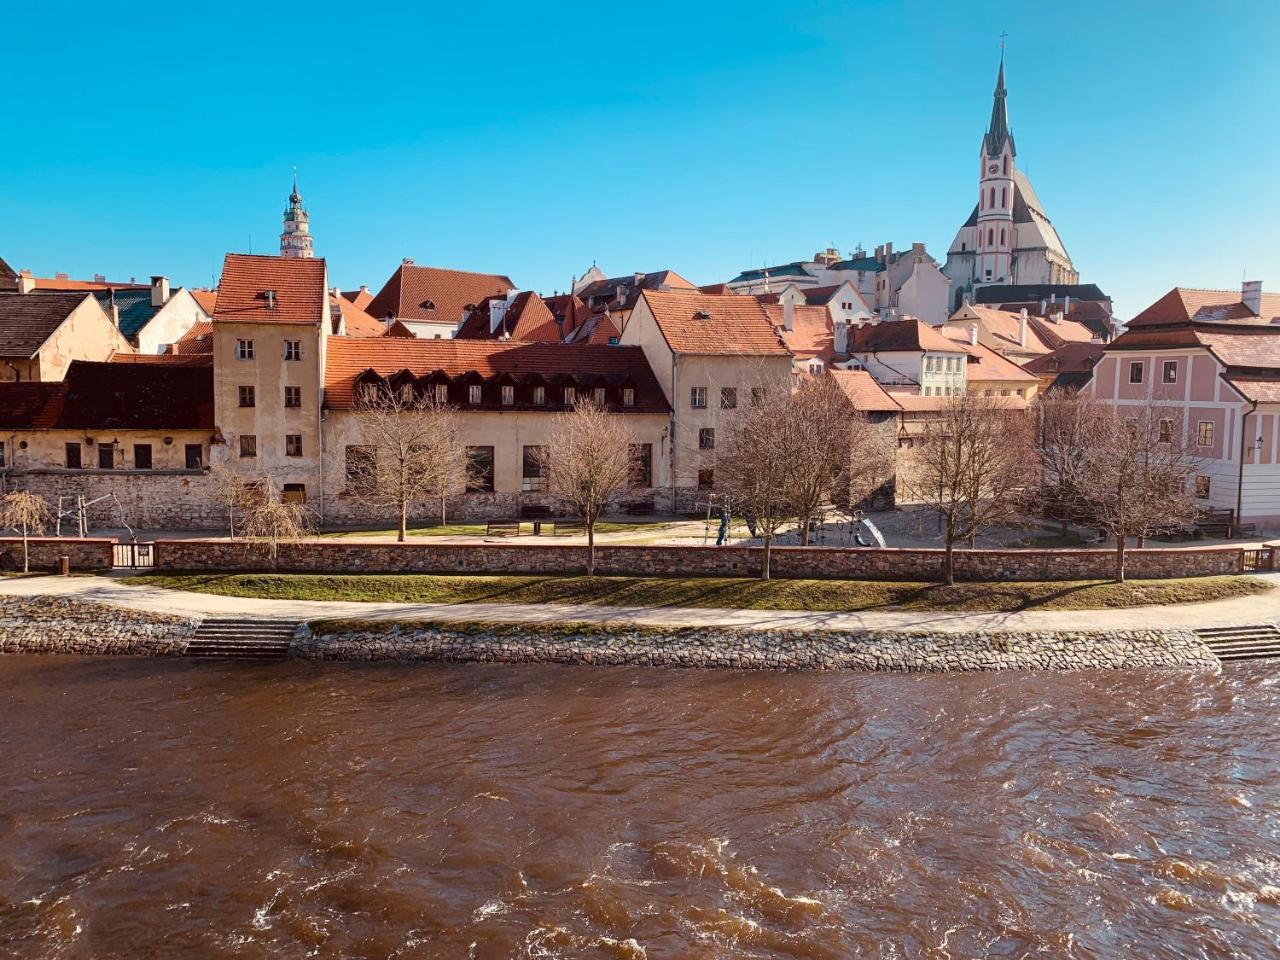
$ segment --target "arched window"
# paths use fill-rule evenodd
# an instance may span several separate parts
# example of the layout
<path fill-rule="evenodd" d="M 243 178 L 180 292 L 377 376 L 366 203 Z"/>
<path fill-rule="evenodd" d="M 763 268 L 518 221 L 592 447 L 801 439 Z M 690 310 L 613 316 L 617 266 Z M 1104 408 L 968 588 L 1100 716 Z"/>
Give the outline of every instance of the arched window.
<path fill-rule="evenodd" d="M 980 210 L 985 209 L 985 192 L 980 188 L 979 194 L 980 206 Z"/>
<path fill-rule="evenodd" d="M 988 228 L 987 235 L 987 242 L 988 246 L 992 245 L 993 243 L 994 232 L 992 228 Z"/>
<path fill-rule="evenodd" d="M 1004 246 L 1006 242 L 1006 230 L 1002 227 L 1000 234 L 1000 242 L 1001 246 Z"/>
<path fill-rule="evenodd" d="M 1001 208 L 1007 208 L 1007 189 L 1002 187 L 1001 192 Z"/>
<path fill-rule="evenodd" d="M 1006 153 L 1003 158 L 1003 171 L 1004 175 L 1008 175 L 1009 171 L 1009 157 Z"/>
<path fill-rule="evenodd" d="M 989 206 L 994 208 L 995 204 L 995 189 L 993 185 L 990 189 L 990 193 Z"/>

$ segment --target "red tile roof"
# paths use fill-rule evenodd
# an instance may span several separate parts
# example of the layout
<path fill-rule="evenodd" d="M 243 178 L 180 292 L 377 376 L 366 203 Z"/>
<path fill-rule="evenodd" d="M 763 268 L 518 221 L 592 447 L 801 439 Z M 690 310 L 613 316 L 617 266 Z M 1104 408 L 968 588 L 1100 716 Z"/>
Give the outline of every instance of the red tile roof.
<path fill-rule="evenodd" d="M 966 352 L 960 345 L 923 321 L 913 318 L 886 321 L 861 326 L 851 331 L 850 353 L 901 352 L 931 351 L 961 353 Z"/>
<path fill-rule="evenodd" d="M 365 309 L 376 320 L 391 317 L 413 321 L 432 321 L 453 324 L 461 322 L 465 307 L 478 305 L 489 296 L 504 295 L 516 287 L 507 276 L 401 264 Z"/>
<path fill-rule="evenodd" d="M 620 332 L 609 312 L 604 311 L 591 315 L 566 338 L 565 343 L 576 343 L 609 344 L 612 340 L 615 344 L 620 336 Z"/>
<path fill-rule="evenodd" d="M 167 364 L 126 364 L 73 360 L 63 381 L 49 384 L 0 383 L 0 424 L 10 429 L 152 429 L 156 430 L 213 429 L 213 373 L 211 365 L 196 367 Z"/>
<path fill-rule="evenodd" d="M 341 297 L 354 305 L 361 310 L 367 310 L 368 305 L 372 302 L 374 296 L 367 288 L 363 287 L 361 289 L 352 291 L 340 291 Z"/>
<path fill-rule="evenodd" d="M 709 295 L 695 291 L 645 291 L 640 296 L 645 300 L 670 348 L 674 351 L 687 354 L 789 356 L 789 352 L 777 333 L 764 307 L 753 297 L 734 295 Z"/>
<path fill-rule="evenodd" d="M 56 423 L 65 393 L 64 382 L 29 382 L 0 382 L 0 429 L 10 430 L 47 428 Z"/>
<path fill-rule="evenodd" d="M 1280 378 L 1269 379 L 1232 376 L 1227 378 L 1229 383 L 1247 399 L 1261 403 L 1280 403 Z"/>
<path fill-rule="evenodd" d="M 1107 347 L 1100 343 L 1069 343 L 1048 354 L 1036 357 L 1024 364 L 1023 369 L 1042 378 L 1055 377 L 1064 373 L 1080 373 L 1091 372 Z"/>
<path fill-rule="evenodd" d="M 868 371 L 856 370 L 830 370 L 827 375 L 832 376 L 856 409 L 865 412 L 899 412 L 902 408 L 895 398 L 886 392 Z"/>
<path fill-rule="evenodd" d="M 24 274 L 26 278 L 32 281 L 33 289 L 37 290 L 71 292 L 78 291 L 105 291 L 110 289 L 121 290 L 137 289 L 142 290 L 149 289 L 150 284 L 141 284 L 130 282 L 92 281 L 76 280 L 62 277 L 46 278 L 30 277 Z"/>
<path fill-rule="evenodd" d="M 1237 323 L 1186 323 L 1164 326 L 1142 325 L 1127 331 L 1107 346 L 1108 350 L 1124 351 L 1141 350 L 1207 348 L 1228 367 L 1261 368 L 1280 368 L 1280 325 Z"/>
<path fill-rule="evenodd" d="M 213 346 L 213 325 L 211 321 L 199 321 L 193 325 L 181 338 L 171 346 L 170 352 L 178 355 L 212 354 Z"/>
<path fill-rule="evenodd" d="M 1040 378 L 1023 367 L 987 347 L 980 344 L 974 345 L 965 341 L 958 344 L 970 355 L 966 365 L 966 379 L 968 383 L 1021 381 L 1029 383 L 1037 382 Z"/>
<path fill-rule="evenodd" d="M 382 322 L 375 319 L 354 303 L 343 296 L 335 297 L 330 296 L 331 312 L 335 314 L 340 313 L 343 320 L 346 335 L 354 337 L 380 337 L 386 334 L 386 325 Z"/>
<path fill-rule="evenodd" d="M 1203 322 L 1245 321 L 1266 322 L 1280 315 L 1280 293 L 1263 292 L 1261 300 L 1261 318 L 1257 317 L 1242 304 L 1241 291 L 1207 290 L 1188 288 L 1175 288 L 1138 314 L 1126 325 L 1130 328 L 1185 323 L 1193 320 Z"/>
<path fill-rule="evenodd" d="M 785 307 L 780 304 L 765 304 L 765 310 L 786 345 L 795 356 L 804 359 L 816 358 L 829 362 L 835 357 L 834 331 L 831 316 L 825 306 L 798 305 L 792 308 L 792 330 L 785 330 Z"/>
<path fill-rule="evenodd" d="M 173 353 L 159 354 L 113 353 L 108 362 L 116 364 L 151 365 L 160 365 L 172 367 L 196 367 L 212 365 L 213 359 L 211 351 L 200 353 Z"/>
<path fill-rule="evenodd" d="M 490 330 L 493 307 L 502 298 L 488 298 L 474 309 L 459 328 L 456 337 L 462 339 L 508 339 L 557 343 L 562 339 L 552 311 L 541 298 L 531 291 L 523 291 L 516 295 L 508 306 L 501 322 L 496 329 Z"/>
<path fill-rule="evenodd" d="M 281 322 L 320 324 L 324 318 L 327 299 L 325 262 L 323 258 L 310 259 L 238 254 L 226 254 L 214 316 L 215 321 Z M 270 305 L 267 291 L 274 291 L 274 305 Z"/>
<path fill-rule="evenodd" d="M 453 379 L 472 372 L 487 380 L 505 373 L 520 379 L 534 374 L 550 379 L 574 377 L 581 383 L 600 376 L 613 385 L 628 381 L 636 389 L 635 406 L 628 410 L 639 413 L 667 413 L 670 409 L 640 347 L 573 345 L 514 341 L 394 339 L 360 339 L 336 337 L 329 339 L 325 375 L 325 406 L 334 409 L 352 409 L 355 403 L 355 380 L 368 369 L 387 377 L 406 369 L 418 377 L 440 372 Z"/>
<path fill-rule="evenodd" d="M 217 290 L 194 289 L 190 291 L 200 307 L 209 315 L 212 316 L 215 310 L 217 298 Z"/>

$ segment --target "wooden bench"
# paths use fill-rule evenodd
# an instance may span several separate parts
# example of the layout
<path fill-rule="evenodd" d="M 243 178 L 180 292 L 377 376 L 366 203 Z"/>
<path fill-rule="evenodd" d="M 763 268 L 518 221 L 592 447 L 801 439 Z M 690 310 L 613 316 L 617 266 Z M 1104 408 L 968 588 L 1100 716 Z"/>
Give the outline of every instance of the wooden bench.
<path fill-rule="evenodd" d="M 527 505 L 521 505 L 519 514 L 521 519 L 526 520 L 542 520 L 549 519 L 551 514 L 551 508 L 545 505 L 537 504 L 529 504 Z"/>
<path fill-rule="evenodd" d="M 655 510 L 654 504 L 652 500 L 636 500 L 622 504 L 622 510 L 625 514 L 633 516 L 650 516 L 654 514 Z"/>
<path fill-rule="evenodd" d="M 586 531 L 586 525 L 583 521 L 570 519 L 571 520 L 558 520 L 554 522 L 552 530 L 552 536 L 571 535 L 585 535 Z"/>
<path fill-rule="evenodd" d="M 519 536 L 521 532 L 521 525 L 519 521 L 489 521 L 486 527 L 486 534 L 490 536 Z"/>

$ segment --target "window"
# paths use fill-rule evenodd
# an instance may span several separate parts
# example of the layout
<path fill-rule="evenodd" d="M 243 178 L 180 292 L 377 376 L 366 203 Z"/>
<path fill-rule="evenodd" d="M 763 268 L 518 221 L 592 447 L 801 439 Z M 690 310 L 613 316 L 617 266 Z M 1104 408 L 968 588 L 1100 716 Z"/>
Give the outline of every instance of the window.
<path fill-rule="evenodd" d="M 1199 475 L 1195 477 L 1195 494 L 1198 499 L 1207 499 L 1210 497 L 1211 485 L 1211 478 L 1207 476 Z"/>
<path fill-rule="evenodd" d="M 482 399 L 482 386 L 479 384 L 473 384 L 468 387 L 468 403 L 475 405 L 480 404 Z"/>
<path fill-rule="evenodd" d="M 471 493 L 478 492 L 492 492 L 494 488 L 494 446 L 468 446 L 467 451 L 469 467 L 466 491 Z"/>
<path fill-rule="evenodd" d="M 286 435 L 286 455 L 292 457 L 301 457 L 303 453 L 302 435 Z"/>
<path fill-rule="evenodd" d="M 1130 362 L 1129 373 L 1129 384 L 1141 384 L 1143 381 L 1143 374 L 1144 364 L 1140 361 Z"/>
<path fill-rule="evenodd" d="M 76 442 L 67 442 L 64 448 L 65 466 L 70 469 L 78 469 L 82 467 L 82 448 L 80 443 Z"/>
<path fill-rule="evenodd" d="M 635 392 L 634 388 L 626 387 L 623 388 L 621 393 L 622 397 L 622 405 L 625 407 L 633 407 L 635 404 Z"/>
<path fill-rule="evenodd" d="M 690 403 L 692 408 L 698 409 L 702 409 L 706 408 L 707 396 L 707 389 L 704 387 L 696 386 L 691 388 L 690 395 Z"/>
<path fill-rule="evenodd" d="M 287 386 L 284 388 L 285 400 L 285 408 L 299 408 L 302 406 L 301 399 L 301 386 Z"/>
<path fill-rule="evenodd" d="M 5 457 L 5 447 L 4 443 L 0 440 L 0 469 L 2 469 L 6 466 Z"/>
<path fill-rule="evenodd" d="M 444 404 L 448 402 L 448 385 L 443 383 L 439 383 L 434 386 L 435 399 L 437 403 Z"/>
<path fill-rule="evenodd" d="M 133 448 L 133 464 L 135 469 L 146 470 L 152 469 L 153 464 L 152 451 L 152 446 L 149 444 L 135 444 Z"/>
<path fill-rule="evenodd" d="M 737 388 L 733 387 L 721 387 L 721 393 L 720 404 L 722 409 L 736 409 L 737 405 Z"/>
<path fill-rule="evenodd" d="M 545 490 L 545 479 L 543 475 L 543 469 L 542 458 L 545 453 L 545 446 L 530 445 L 522 448 L 522 491 L 536 492 Z"/>
<path fill-rule="evenodd" d="M 606 401 L 606 389 L 603 387 L 595 387 L 592 392 L 592 398 L 594 403 L 599 406 L 604 406 Z"/>
<path fill-rule="evenodd" d="M 699 489 L 711 489 L 714 485 L 714 469 L 700 469 L 698 472 L 698 485 Z"/>
<path fill-rule="evenodd" d="M 630 448 L 631 454 L 631 486 L 639 488 L 647 488 L 652 486 L 652 444 L 632 444 Z"/>
<path fill-rule="evenodd" d="M 284 361 L 301 361 L 301 342 L 298 340 L 284 340 Z"/>
<path fill-rule="evenodd" d="M 1215 425 L 1213 421 L 1199 421 L 1197 434 L 1199 446 L 1212 446 L 1214 443 L 1215 429 Z"/>
<path fill-rule="evenodd" d="M 563 402 L 565 406 L 572 406 L 576 404 L 576 388 L 572 386 L 568 386 L 564 388 L 563 395 Z"/>
<path fill-rule="evenodd" d="M 203 444 L 187 444 L 185 447 L 185 463 L 186 469 L 193 470 L 203 469 Z"/>
<path fill-rule="evenodd" d="M 281 501 L 287 503 L 305 503 L 306 499 L 305 484 L 295 483 L 287 483 L 282 485 L 282 492 Z"/>
<path fill-rule="evenodd" d="M 1002 227 L 1000 231 L 1000 244 L 1003 246 L 1006 242 L 1006 228 Z"/>
<path fill-rule="evenodd" d="M 113 444 L 105 443 L 98 444 L 98 465 L 99 469 L 114 469 L 115 463 L 115 448 Z"/>
<path fill-rule="evenodd" d="M 1168 360 L 1163 362 L 1162 369 L 1162 383 L 1167 384 L 1175 384 L 1177 381 L 1177 361 Z"/>
<path fill-rule="evenodd" d="M 1160 443 L 1171 443 L 1173 439 L 1174 429 L 1174 424 L 1172 419 L 1161 419 L 1159 422 L 1158 434 Z"/>
<path fill-rule="evenodd" d="M 994 243 L 994 232 L 993 228 L 988 228 L 986 241 L 988 246 L 992 246 Z"/>
<path fill-rule="evenodd" d="M 1001 188 L 1001 208 L 1007 207 L 1007 188 Z M 1003 241 L 1003 229 L 1002 231 L 1002 243 Z"/>
<path fill-rule="evenodd" d="M 545 404 L 545 387 L 540 385 L 534 387 L 532 393 L 532 401 L 534 405 L 538 405 L 540 406 Z"/>
<path fill-rule="evenodd" d="M 501 403 L 505 406 L 510 406 L 514 404 L 514 386 L 509 384 L 501 386 Z"/>
<path fill-rule="evenodd" d="M 239 438 L 239 455 L 243 458 L 251 458 L 257 456 L 256 435 L 241 435 Z"/>
<path fill-rule="evenodd" d="M 376 449 L 370 446 L 356 445 L 348 445 L 345 449 L 345 477 L 348 490 L 355 492 L 368 492 L 376 485 Z"/>
<path fill-rule="evenodd" d="M 715 432 L 714 428 L 701 428 L 699 431 L 699 449 L 707 450 L 715 448 Z"/>
<path fill-rule="evenodd" d="M 238 387 L 239 401 L 240 408 L 250 408 L 255 407 L 255 387 L 250 385 L 242 385 Z"/>
<path fill-rule="evenodd" d="M 238 339 L 236 355 L 239 360 L 252 360 L 254 357 L 254 341 L 247 339 Z"/>

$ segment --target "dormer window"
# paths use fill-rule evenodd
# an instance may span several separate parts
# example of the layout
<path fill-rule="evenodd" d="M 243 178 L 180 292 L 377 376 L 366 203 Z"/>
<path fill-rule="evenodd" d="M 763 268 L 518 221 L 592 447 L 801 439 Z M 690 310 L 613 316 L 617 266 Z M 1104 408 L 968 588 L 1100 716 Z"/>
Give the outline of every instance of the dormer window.
<path fill-rule="evenodd" d="M 514 385 L 507 384 L 501 387 L 501 403 L 505 406 L 510 406 L 514 404 Z"/>
<path fill-rule="evenodd" d="M 435 310 L 435 305 L 433 301 L 429 300 L 424 300 L 420 305 L 421 309 L 431 310 Z"/>
<path fill-rule="evenodd" d="M 545 387 L 541 385 L 533 386 L 532 395 L 532 401 L 534 405 L 541 406 L 545 404 Z"/>
<path fill-rule="evenodd" d="M 706 310 L 699 310 L 694 313 L 693 318 L 699 320 L 711 320 L 711 315 Z"/>
<path fill-rule="evenodd" d="M 435 400 L 439 403 L 443 404 L 448 402 L 448 385 L 443 383 L 437 383 L 434 387 Z"/>
<path fill-rule="evenodd" d="M 604 387 L 597 387 L 593 389 L 592 396 L 593 402 L 598 405 L 603 406 L 606 400 L 606 392 Z"/>
<path fill-rule="evenodd" d="M 482 399 L 482 388 L 480 384 L 473 384 L 468 387 L 468 403 L 475 405 L 480 404 Z"/>
<path fill-rule="evenodd" d="M 633 407 L 635 404 L 635 392 L 634 388 L 627 387 L 622 389 L 622 405 L 625 407 Z"/>
<path fill-rule="evenodd" d="M 268 309 L 275 309 L 277 305 L 277 292 L 274 290 L 264 290 L 261 296 L 265 301 Z"/>
<path fill-rule="evenodd" d="M 574 406 L 576 402 L 576 389 L 572 386 L 565 386 L 563 394 L 563 401 L 565 406 Z"/>

